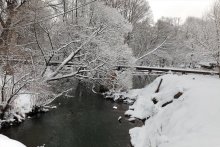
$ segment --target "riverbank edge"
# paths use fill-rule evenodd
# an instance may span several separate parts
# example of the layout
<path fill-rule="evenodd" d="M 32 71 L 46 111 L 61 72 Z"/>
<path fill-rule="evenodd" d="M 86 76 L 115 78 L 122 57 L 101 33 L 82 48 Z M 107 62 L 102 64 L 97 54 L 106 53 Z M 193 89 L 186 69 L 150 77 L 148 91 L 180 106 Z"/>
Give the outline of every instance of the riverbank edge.
<path fill-rule="evenodd" d="M 109 93 L 106 97 L 118 101 L 122 101 L 126 103 L 131 101 L 132 103 L 125 115 L 133 119 L 141 119 L 145 124 L 141 127 L 136 127 L 130 130 L 129 133 L 131 137 L 131 143 L 133 147 L 147 147 L 149 143 L 153 146 L 158 146 L 161 144 L 169 144 L 171 138 L 167 136 L 164 132 L 158 134 L 158 130 L 166 130 L 167 125 L 173 129 L 169 124 L 161 126 L 160 127 L 159 123 L 163 123 L 167 121 L 166 117 L 172 117 L 168 115 L 170 114 L 176 115 L 176 111 L 183 115 L 182 120 L 186 123 L 182 125 L 189 124 L 184 121 L 191 121 L 193 120 L 198 123 L 204 122 L 204 118 L 203 115 L 195 113 L 195 116 L 201 116 L 201 120 L 193 119 L 185 119 L 189 117 L 184 113 L 180 112 L 183 110 L 176 106 L 182 105 L 180 108 L 185 108 L 192 113 L 194 109 L 198 109 L 200 108 L 199 106 L 201 105 L 201 113 L 205 114 L 211 110 L 209 109 L 214 109 L 212 102 L 208 101 L 207 97 L 209 97 L 218 103 L 219 91 L 220 85 L 220 81 L 218 77 L 212 76 L 186 75 L 179 76 L 170 74 L 172 75 L 166 75 L 159 77 L 153 82 L 145 87 L 141 89 L 134 89 L 127 92 Z M 180 127 L 180 132 L 191 130 L 192 127 L 186 126 L 186 129 L 181 129 L 183 127 Z M 193 142 L 185 141 L 188 145 L 193 144 Z M 181 141 L 180 140 L 174 143 L 181 145 Z M 175 118 L 176 124 L 181 123 L 178 119 L 176 121 Z M 216 141 L 210 142 L 209 140 L 208 144 L 212 144 Z M 150 142 L 148 142 L 146 138 L 150 138 Z M 216 111 L 212 111 L 212 113 L 217 114 Z M 204 104 L 207 107 L 204 111 Z M 192 125 L 195 123 L 192 122 L 188 125 Z M 191 110 L 189 106 L 191 105 L 193 110 Z M 181 139 L 186 139 L 183 135 Z M 200 142 L 195 142 L 196 138 L 194 138 L 195 144 Z M 211 123 L 214 121 L 206 120 Z M 186 106 L 185 101 L 189 103 Z M 187 132 L 185 136 L 191 133 Z M 163 114 L 164 113 L 169 113 L 167 115 Z M 196 108 L 192 106 L 197 105 Z M 200 98 L 203 100 L 200 102 Z M 152 128 L 149 126 L 155 126 Z M 170 132 L 169 128 L 167 131 Z M 213 133 L 209 131 L 209 133 Z M 179 134 L 181 137 L 181 133 Z"/>

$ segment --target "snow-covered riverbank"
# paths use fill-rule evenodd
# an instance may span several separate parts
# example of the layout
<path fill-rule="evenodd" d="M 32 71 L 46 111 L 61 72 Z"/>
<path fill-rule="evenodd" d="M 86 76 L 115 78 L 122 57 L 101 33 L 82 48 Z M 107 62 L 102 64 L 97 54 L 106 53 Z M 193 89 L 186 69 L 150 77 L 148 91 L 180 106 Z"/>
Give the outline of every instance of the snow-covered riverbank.
<path fill-rule="evenodd" d="M 131 90 L 125 97 L 129 97 L 129 100 L 136 100 L 126 113 L 128 115 L 132 118 L 147 119 L 142 127 L 137 127 L 130 130 L 131 142 L 134 147 L 200 147 L 220 147 L 219 137 L 220 139 L 220 126 L 219 128 L 220 120 L 220 79 L 208 76 L 190 75 L 179 76 L 177 75 L 166 75 L 158 78 L 151 84 L 142 89 Z"/>
<path fill-rule="evenodd" d="M 11 139 L 5 136 L 0 134 L 0 147 L 26 147 L 26 146 L 19 142 Z"/>

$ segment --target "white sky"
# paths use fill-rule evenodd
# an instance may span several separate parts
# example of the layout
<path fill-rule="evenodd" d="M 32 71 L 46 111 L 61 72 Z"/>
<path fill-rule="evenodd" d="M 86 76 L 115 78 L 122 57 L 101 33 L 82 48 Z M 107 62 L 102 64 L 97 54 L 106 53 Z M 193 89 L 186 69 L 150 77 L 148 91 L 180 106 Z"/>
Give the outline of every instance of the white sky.
<path fill-rule="evenodd" d="M 155 21 L 163 16 L 168 17 L 180 17 L 183 22 L 187 17 L 188 16 L 202 17 L 204 13 L 208 11 L 210 7 L 214 0 L 147 0 L 149 3 L 153 12 L 154 19 Z"/>

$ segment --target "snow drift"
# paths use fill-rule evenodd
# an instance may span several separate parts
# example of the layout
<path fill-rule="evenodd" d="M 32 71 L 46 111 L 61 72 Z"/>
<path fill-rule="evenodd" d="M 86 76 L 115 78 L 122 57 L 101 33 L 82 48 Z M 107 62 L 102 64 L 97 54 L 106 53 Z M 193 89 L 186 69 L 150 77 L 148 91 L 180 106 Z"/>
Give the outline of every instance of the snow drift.
<path fill-rule="evenodd" d="M 26 147 L 26 146 L 19 142 L 8 138 L 8 137 L 5 136 L 0 134 L 0 147 Z"/>
<path fill-rule="evenodd" d="M 144 126 L 134 128 L 130 130 L 131 142 L 134 147 L 209 147 L 220 147 L 220 140 L 219 142 L 220 135 L 220 80 L 217 78 L 208 76 L 188 75 L 181 76 L 175 75 L 166 75 L 158 78 L 151 84 L 142 89 L 134 90 L 130 91 L 127 95 L 131 94 L 130 99 L 136 99 L 135 103 L 130 107 L 126 114 L 133 118 L 146 119 Z M 161 79 L 163 79 L 161 85 L 159 86 Z"/>

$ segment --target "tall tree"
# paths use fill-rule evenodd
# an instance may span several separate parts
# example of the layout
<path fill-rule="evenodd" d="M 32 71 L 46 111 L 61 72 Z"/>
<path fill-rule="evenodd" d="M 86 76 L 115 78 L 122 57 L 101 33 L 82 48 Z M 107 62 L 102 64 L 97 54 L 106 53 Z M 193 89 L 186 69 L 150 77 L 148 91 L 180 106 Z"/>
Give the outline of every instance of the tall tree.
<path fill-rule="evenodd" d="M 12 39 L 14 34 L 14 29 L 10 28 L 14 25 L 15 22 L 16 24 L 15 20 L 18 20 L 18 13 L 22 8 L 23 6 L 26 2 L 26 0 L 19 1 L 17 0 L 1 0 L 0 3 L 0 26 L 2 29 L 2 31 L 0 35 L 0 48 L 1 48 L 0 52 L 2 53 L 6 53 L 8 50 L 9 45 L 12 43 Z"/>
<path fill-rule="evenodd" d="M 101 0 L 104 1 L 106 5 L 110 6 L 119 10 L 119 11 L 124 17 L 126 19 L 133 24 L 135 24 L 140 21 L 144 20 L 148 18 L 151 18 L 151 12 L 149 4 L 146 0 Z"/>

